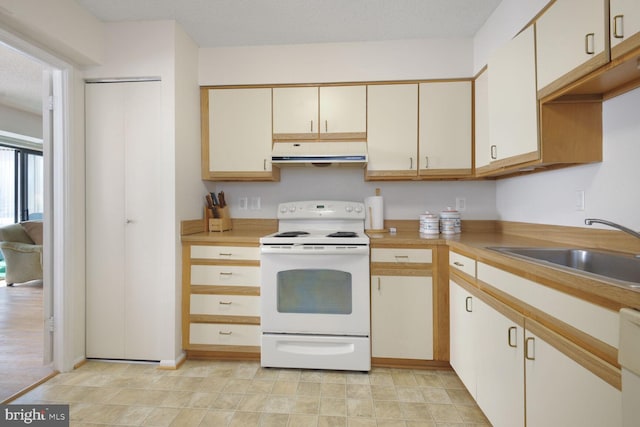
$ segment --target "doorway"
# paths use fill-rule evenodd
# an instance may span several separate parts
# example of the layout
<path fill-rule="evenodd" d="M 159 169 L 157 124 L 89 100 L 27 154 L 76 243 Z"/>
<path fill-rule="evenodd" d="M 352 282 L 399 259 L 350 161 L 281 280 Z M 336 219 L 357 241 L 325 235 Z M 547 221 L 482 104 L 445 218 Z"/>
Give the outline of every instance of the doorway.
<path fill-rule="evenodd" d="M 46 80 L 51 78 L 51 66 L 10 46 L 0 43 L 0 144 L 0 226 L 28 221 L 48 222 L 48 211 L 45 199 L 50 194 L 51 172 L 50 139 L 44 126 L 51 121 L 44 105 L 45 93 L 52 85 Z M 14 284 L 9 288 L 0 277 L 0 329 L 3 339 L 0 343 L 1 364 L 0 375 L 0 402 L 5 402 L 53 373 L 52 354 L 52 335 L 48 326 L 52 311 L 51 280 L 45 275 L 40 279 Z M 38 242 L 44 248 L 42 261 L 51 255 L 51 242 Z"/>

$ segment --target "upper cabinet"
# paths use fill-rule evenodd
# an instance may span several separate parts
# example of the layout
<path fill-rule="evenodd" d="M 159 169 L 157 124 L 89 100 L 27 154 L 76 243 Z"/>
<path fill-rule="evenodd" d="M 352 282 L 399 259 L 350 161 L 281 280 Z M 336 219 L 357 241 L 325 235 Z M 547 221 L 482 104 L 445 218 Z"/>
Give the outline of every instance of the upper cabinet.
<path fill-rule="evenodd" d="M 541 98 L 577 79 L 585 75 L 608 62 L 608 36 L 605 25 L 607 20 L 606 14 L 607 0 L 558 0 L 536 21 L 537 59 L 538 86 Z"/>
<path fill-rule="evenodd" d="M 354 86 L 290 87 L 273 88 L 273 140 L 302 140 L 325 139 L 365 139 L 367 130 L 366 114 L 367 108 L 366 85 L 352 85 Z"/>
<path fill-rule="evenodd" d="M 450 81 L 448 82 L 431 82 L 421 83 L 419 87 L 419 158 L 418 162 L 420 175 L 429 176 L 453 176 L 460 177 L 472 175 L 472 86 L 471 81 Z"/>
<path fill-rule="evenodd" d="M 493 169 L 539 159 L 538 138 L 538 122 L 536 88 L 535 43 L 533 26 L 530 26 L 505 45 L 498 49 L 490 59 L 488 66 L 488 98 L 490 150 L 489 154 Z"/>
<path fill-rule="evenodd" d="M 418 84 L 390 84 L 388 85 L 368 85 L 368 92 L 368 162 L 366 172 L 366 179 L 409 179 L 417 176 L 418 126 Z"/>
<path fill-rule="evenodd" d="M 640 47 L 640 2 L 637 0 L 610 0 L 610 25 L 611 57 L 613 59 L 617 58 L 636 48 Z"/>
<path fill-rule="evenodd" d="M 201 88 L 202 125 L 202 176 L 204 180 L 227 181 L 270 181 L 279 180 L 279 169 L 271 167 L 272 132 L 271 111 L 271 88 L 223 88 L 217 89 Z"/>

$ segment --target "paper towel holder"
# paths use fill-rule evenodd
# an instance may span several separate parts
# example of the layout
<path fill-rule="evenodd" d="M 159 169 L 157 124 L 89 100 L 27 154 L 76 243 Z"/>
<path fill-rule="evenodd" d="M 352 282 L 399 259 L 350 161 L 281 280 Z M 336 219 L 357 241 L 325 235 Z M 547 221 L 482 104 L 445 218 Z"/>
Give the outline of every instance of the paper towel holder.
<path fill-rule="evenodd" d="M 384 217 L 383 200 L 381 194 L 380 188 L 376 188 L 374 197 L 365 198 L 365 231 L 372 233 L 383 233 L 388 231 L 384 226 Z M 379 207 L 378 215 L 383 216 L 377 220 L 381 220 L 382 228 L 374 228 L 373 223 L 374 215 L 372 203 L 373 200 L 376 200 Z"/>

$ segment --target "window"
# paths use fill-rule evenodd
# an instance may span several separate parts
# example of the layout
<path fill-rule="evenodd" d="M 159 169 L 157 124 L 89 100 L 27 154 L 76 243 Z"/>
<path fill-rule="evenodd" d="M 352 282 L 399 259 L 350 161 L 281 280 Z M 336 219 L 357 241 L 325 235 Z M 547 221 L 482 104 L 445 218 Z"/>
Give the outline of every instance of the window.
<path fill-rule="evenodd" d="M 0 145 L 0 225 L 9 224 L 28 220 L 43 219 L 44 201 L 43 157 L 41 152 L 29 149 Z"/>

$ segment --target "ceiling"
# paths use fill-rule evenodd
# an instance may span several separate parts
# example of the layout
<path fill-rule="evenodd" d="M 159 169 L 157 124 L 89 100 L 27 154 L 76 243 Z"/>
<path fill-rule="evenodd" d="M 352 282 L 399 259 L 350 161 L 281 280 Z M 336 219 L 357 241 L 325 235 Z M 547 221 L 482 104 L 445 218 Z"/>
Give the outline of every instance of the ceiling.
<path fill-rule="evenodd" d="M 74 0 L 103 22 L 154 20 L 176 20 L 200 47 L 213 47 L 375 41 L 434 38 L 466 38 L 474 35 L 502 0 L 107 0 Z M 0 104 L 37 114 L 41 113 L 41 95 L 42 65 L 0 44 Z"/>

